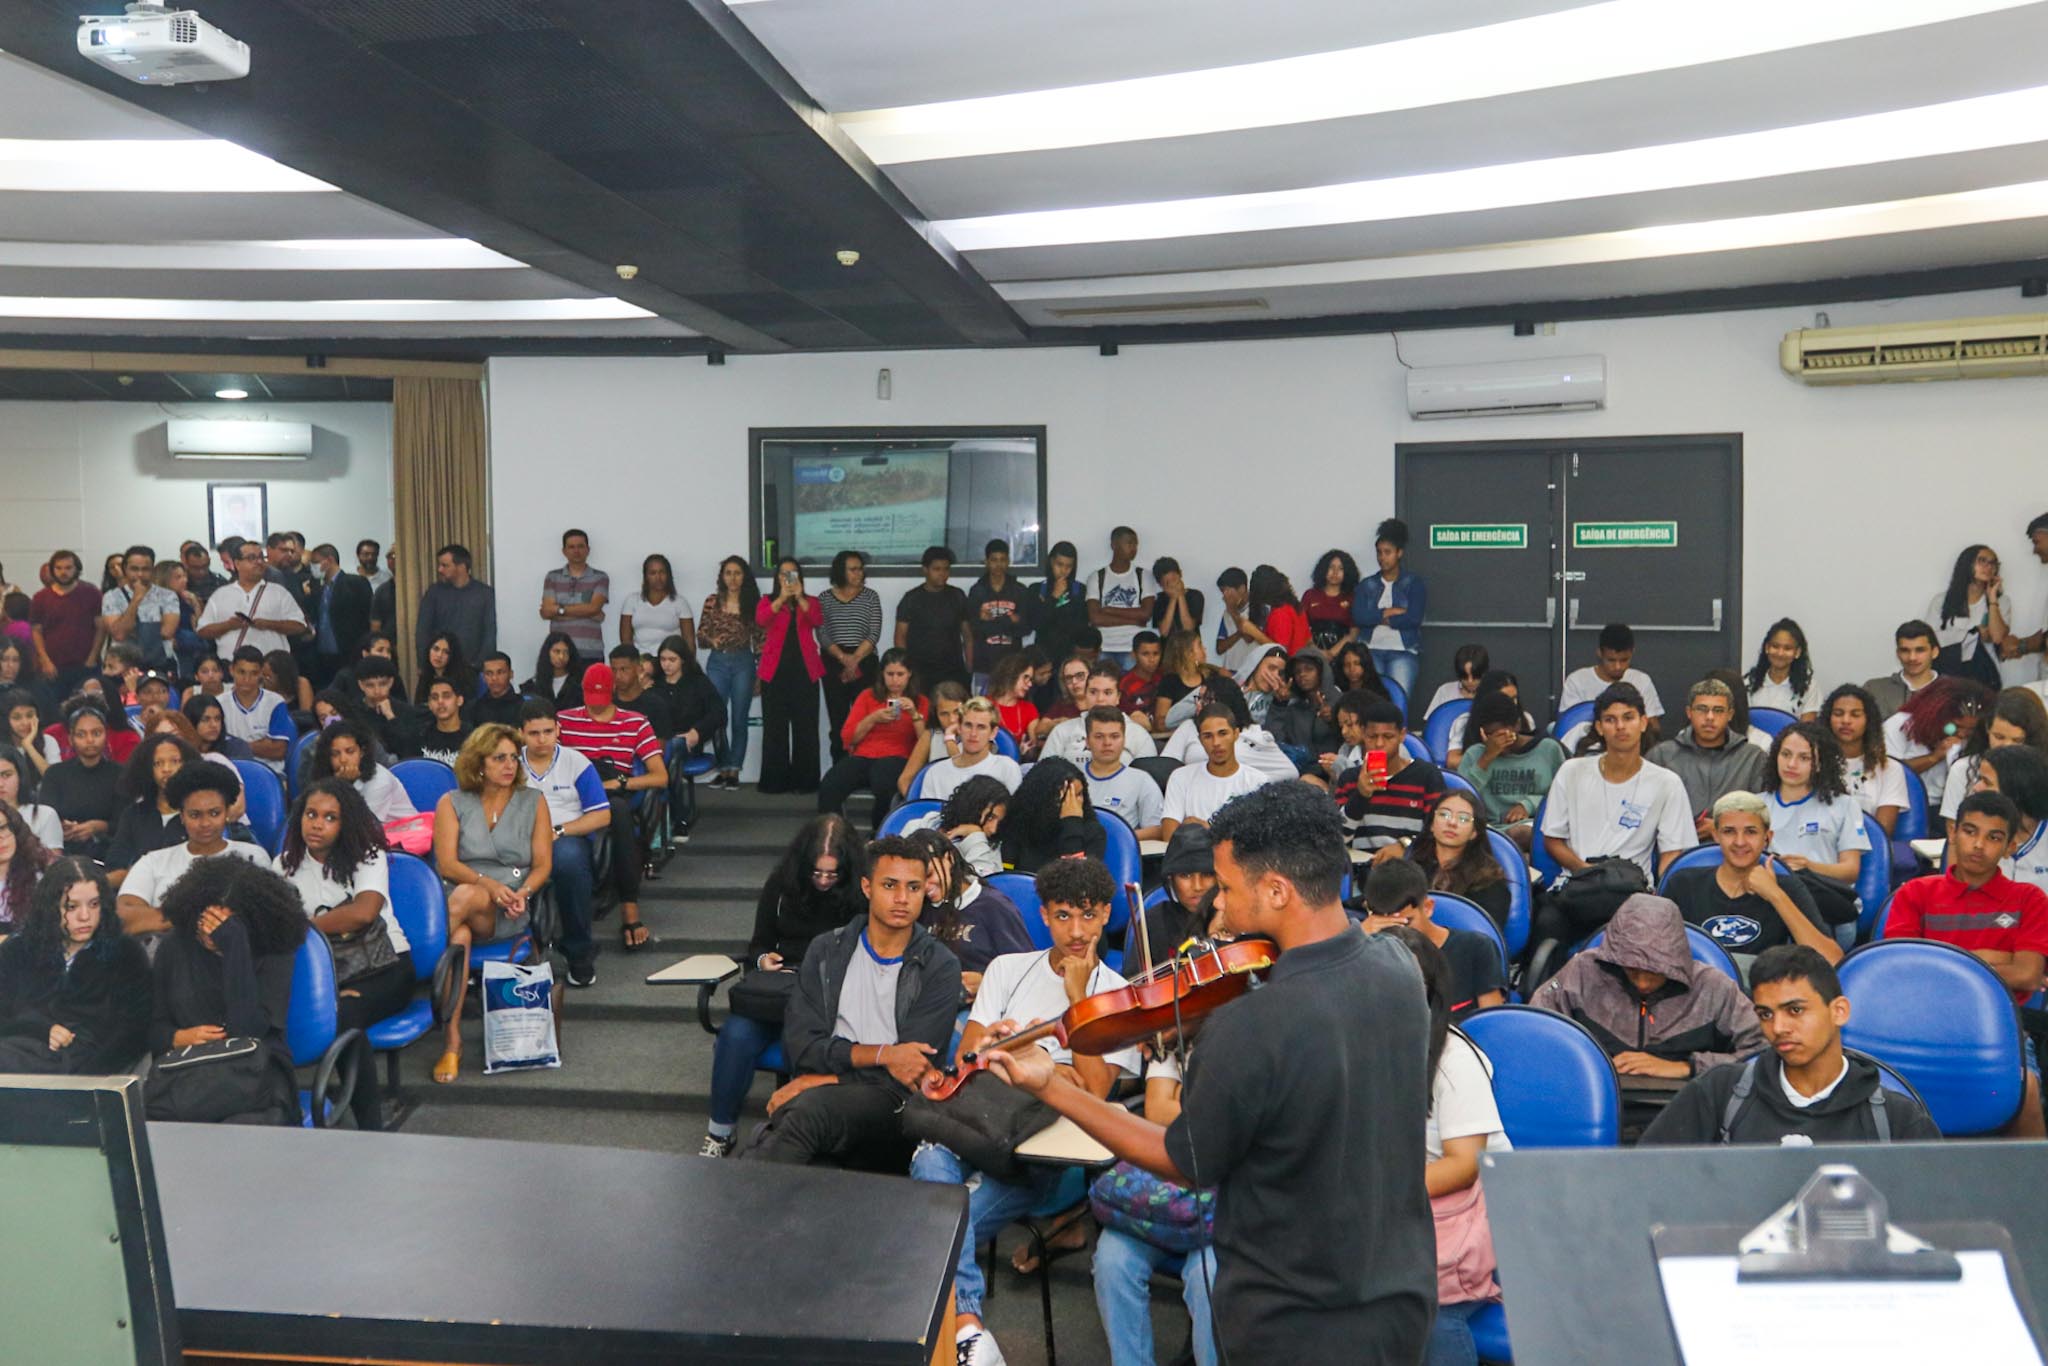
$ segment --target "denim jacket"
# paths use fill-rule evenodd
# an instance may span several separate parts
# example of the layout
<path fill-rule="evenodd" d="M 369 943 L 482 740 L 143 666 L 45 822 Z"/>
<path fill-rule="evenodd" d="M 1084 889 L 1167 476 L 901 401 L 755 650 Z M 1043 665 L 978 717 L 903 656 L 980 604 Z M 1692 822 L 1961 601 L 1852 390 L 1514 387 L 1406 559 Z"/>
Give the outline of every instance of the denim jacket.
<path fill-rule="evenodd" d="M 1392 584 L 1393 604 L 1401 613 L 1387 623 L 1399 632 L 1405 649 L 1411 652 L 1420 651 L 1420 633 L 1426 606 L 1426 585 L 1417 574 L 1403 570 Z M 1353 619 L 1367 637 L 1381 622 L 1379 601 L 1386 582 L 1375 572 L 1362 579 L 1354 597 Z"/>

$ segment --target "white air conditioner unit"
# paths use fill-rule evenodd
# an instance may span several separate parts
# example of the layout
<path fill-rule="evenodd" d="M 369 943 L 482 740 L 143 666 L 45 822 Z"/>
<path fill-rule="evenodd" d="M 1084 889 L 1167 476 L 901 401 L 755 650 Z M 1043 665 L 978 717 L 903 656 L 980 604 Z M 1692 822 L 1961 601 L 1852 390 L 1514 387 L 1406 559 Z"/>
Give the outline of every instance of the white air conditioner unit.
<path fill-rule="evenodd" d="M 312 454 L 313 428 L 310 423 L 286 421 L 172 418 L 165 423 L 169 453 L 176 459 L 268 460 L 304 460 Z"/>
<path fill-rule="evenodd" d="M 1878 326 L 1798 330 L 1787 334 L 1781 344 L 1780 363 L 1787 373 L 1809 385 L 2004 377 L 2048 374 L 2048 313 Z"/>
<path fill-rule="evenodd" d="M 1407 375 L 1408 412 L 1417 420 L 1599 410 L 1605 406 L 1606 388 L 1605 359 L 1599 354 L 1455 366 L 1409 368 Z"/>

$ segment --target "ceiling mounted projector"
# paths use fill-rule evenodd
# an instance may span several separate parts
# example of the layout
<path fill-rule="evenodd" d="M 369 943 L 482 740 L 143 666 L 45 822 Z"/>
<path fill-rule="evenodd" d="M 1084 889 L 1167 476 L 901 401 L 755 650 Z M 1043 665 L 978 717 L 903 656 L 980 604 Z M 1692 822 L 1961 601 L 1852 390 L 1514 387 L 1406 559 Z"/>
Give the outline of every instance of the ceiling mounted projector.
<path fill-rule="evenodd" d="M 82 16 L 76 40 L 80 54 L 114 73 L 138 83 L 164 85 L 221 81 L 246 77 L 250 68 L 250 48 L 188 10 L 170 10 L 160 4 L 128 4 L 125 15 Z"/>

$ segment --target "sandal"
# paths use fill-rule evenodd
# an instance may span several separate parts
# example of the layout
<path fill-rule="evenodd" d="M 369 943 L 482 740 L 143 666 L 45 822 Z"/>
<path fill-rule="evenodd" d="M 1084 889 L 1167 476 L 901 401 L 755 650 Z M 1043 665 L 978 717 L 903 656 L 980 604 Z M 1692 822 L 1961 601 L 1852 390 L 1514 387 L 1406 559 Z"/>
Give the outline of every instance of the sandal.
<path fill-rule="evenodd" d="M 623 921 L 620 927 L 622 946 L 625 952 L 631 953 L 639 951 L 646 947 L 650 939 L 648 928 L 643 921 L 636 919 L 631 921 Z"/>
<path fill-rule="evenodd" d="M 1064 1255 L 1085 1249 L 1089 1240 L 1086 1222 L 1090 1208 L 1084 1202 L 1057 1218 L 1042 1242 L 1049 1258 L 1055 1260 Z M 1011 1262 L 1014 1271 L 1024 1275 L 1035 1274 L 1039 1269 L 1038 1259 L 1033 1253 L 1033 1244 L 1028 1242 L 1013 1251 Z"/>
<path fill-rule="evenodd" d="M 434 1066 L 432 1073 L 433 1081 L 440 1084 L 447 1084 L 456 1081 L 459 1073 L 460 1055 L 454 1051 L 448 1051 L 443 1053 Z"/>

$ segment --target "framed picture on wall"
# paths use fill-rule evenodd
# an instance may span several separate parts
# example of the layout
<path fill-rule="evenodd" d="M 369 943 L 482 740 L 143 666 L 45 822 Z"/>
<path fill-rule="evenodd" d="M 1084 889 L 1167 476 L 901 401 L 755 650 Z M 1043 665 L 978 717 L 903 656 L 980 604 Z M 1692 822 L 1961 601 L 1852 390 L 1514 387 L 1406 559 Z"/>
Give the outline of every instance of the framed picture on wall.
<path fill-rule="evenodd" d="M 263 483 L 209 482 L 207 486 L 209 514 L 209 545 L 216 548 L 231 534 L 261 543 L 267 538 L 267 485 Z"/>

